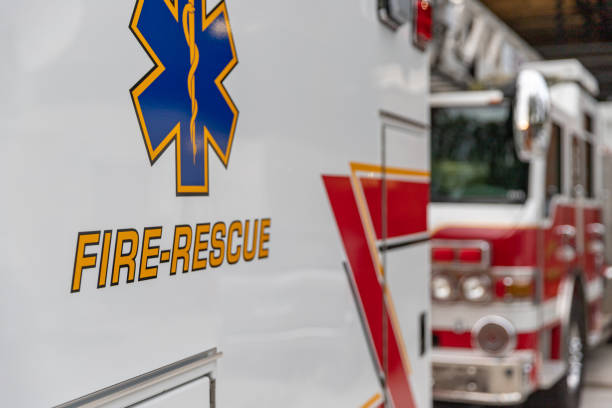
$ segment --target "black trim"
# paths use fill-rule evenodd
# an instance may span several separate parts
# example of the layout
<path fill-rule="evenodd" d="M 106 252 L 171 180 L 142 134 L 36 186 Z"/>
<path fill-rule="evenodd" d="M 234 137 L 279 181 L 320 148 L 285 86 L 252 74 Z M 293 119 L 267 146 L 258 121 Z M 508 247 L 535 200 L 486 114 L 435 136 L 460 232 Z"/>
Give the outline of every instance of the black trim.
<path fill-rule="evenodd" d="M 420 331 L 420 345 L 419 354 L 421 357 L 424 356 L 427 350 L 427 340 L 426 342 L 427 334 L 427 329 L 426 331 L 427 326 L 426 321 L 427 317 L 426 312 L 422 312 L 420 315 L 419 321 Z"/>
<path fill-rule="evenodd" d="M 395 19 L 392 15 L 390 7 L 389 0 L 378 0 L 378 16 L 380 21 L 386 26 L 390 29 L 394 31 L 398 29 L 402 24 L 402 23 Z"/>
<path fill-rule="evenodd" d="M 388 119 L 402 123 L 402 124 L 419 128 L 425 130 L 429 129 L 429 126 L 424 123 L 408 118 L 396 113 L 391 112 L 384 110 L 380 110 L 379 113 L 382 118 Z"/>
<path fill-rule="evenodd" d="M 342 262 L 342 264 L 346 274 L 357 311 L 359 315 L 360 324 L 367 344 L 372 363 L 383 390 L 385 389 L 385 375 L 378 363 L 377 355 L 374 344 L 369 332 L 364 310 L 363 310 L 356 286 L 351 273 L 350 268 L 347 262 Z"/>
<path fill-rule="evenodd" d="M 379 244 L 378 249 L 382 252 L 388 251 L 392 250 L 411 246 L 419 244 L 430 241 L 431 239 L 432 238 L 429 237 L 425 238 L 400 242 L 392 244 Z"/>
<path fill-rule="evenodd" d="M 126 406 L 126 408 L 133 408 L 137 407 L 146 402 L 148 402 L 170 392 L 174 391 L 184 386 L 191 384 L 204 378 L 209 378 L 209 382 L 210 386 L 209 391 L 209 399 L 212 400 L 213 391 L 212 391 L 213 381 L 210 374 L 204 374 L 200 376 L 188 381 L 184 383 L 179 384 L 171 388 L 162 391 L 156 394 L 141 401 Z"/>

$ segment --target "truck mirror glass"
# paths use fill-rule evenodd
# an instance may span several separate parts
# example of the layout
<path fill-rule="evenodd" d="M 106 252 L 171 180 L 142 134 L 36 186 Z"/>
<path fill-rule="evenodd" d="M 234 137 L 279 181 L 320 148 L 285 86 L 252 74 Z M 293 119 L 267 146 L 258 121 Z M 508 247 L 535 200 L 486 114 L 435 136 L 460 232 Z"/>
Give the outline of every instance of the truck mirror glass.
<path fill-rule="evenodd" d="M 548 86 L 544 78 L 539 72 L 532 70 L 522 70 L 517 78 L 516 95 L 514 109 L 514 137 L 518 157 L 524 161 L 529 161 L 535 155 L 541 155 L 546 154 L 550 138 L 550 113 L 551 109 L 550 94 Z"/>

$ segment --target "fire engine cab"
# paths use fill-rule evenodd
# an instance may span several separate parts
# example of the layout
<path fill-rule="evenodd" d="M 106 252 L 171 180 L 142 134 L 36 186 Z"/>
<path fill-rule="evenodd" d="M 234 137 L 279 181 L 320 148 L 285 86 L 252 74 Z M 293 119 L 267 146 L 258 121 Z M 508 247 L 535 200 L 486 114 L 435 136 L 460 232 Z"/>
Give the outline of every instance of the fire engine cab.
<path fill-rule="evenodd" d="M 596 80 L 575 60 L 527 63 L 510 89 L 436 94 L 432 95 L 432 162 L 430 218 L 432 267 L 433 391 L 435 400 L 512 406 L 528 399 L 538 407 L 578 407 L 584 371 L 585 353 L 609 337 L 612 295 L 609 291 L 612 219 L 601 207 L 612 191 L 609 153 L 604 148 L 599 124 Z"/>

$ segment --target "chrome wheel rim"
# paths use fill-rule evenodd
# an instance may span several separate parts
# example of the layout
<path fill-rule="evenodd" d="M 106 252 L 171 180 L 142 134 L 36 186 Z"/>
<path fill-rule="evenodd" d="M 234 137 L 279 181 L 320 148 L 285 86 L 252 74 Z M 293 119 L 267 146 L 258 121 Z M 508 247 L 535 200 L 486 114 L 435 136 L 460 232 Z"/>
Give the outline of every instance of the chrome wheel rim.
<path fill-rule="evenodd" d="M 582 375 L 583 363 L 583 344 L 578 325 L 574 323 L 570 329 L 570 333 L 568 349 L 568 373 L 566 378 L 568 390 L 573 394 L 577 393 L 580 387 Z"/>

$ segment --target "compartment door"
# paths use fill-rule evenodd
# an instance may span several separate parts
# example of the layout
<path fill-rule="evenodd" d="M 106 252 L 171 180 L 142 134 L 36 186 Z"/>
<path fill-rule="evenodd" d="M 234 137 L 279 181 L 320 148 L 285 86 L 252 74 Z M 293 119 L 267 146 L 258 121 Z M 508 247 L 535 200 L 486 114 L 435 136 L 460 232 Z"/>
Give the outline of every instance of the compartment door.
<path fill-rule="evenodd" d="M 382 140 L 383 194 L 383 224 L 381 254 L 387 289 L 387 306 L 391 309 L 390 314 L 395 323 L 390 327 L 386 337 L 395 336 L 400 339 L 401 344 L 416 407 L 429 407 L 431 399 L 431 371 L 429 358 L 430 330 L 429 323 L 430 295 L 429 284 L 430 280 L 429 239 L 427 228 L 427 208 L 429 200 L 429 139 L 425 126 L 395 117 L 383 116 Z M 394 362 L 388 361 L 388 368 L 392 367 Z"/>
<path fill-rule="evenodd" d="M 134 408 L 175 408 L 180 407 L 207 408 L 211 408 L 211 393 L 210 380 L 207 376 L 199 379 L 192 381 L 160 394 L 145 401 L 135 405 Z"/>

